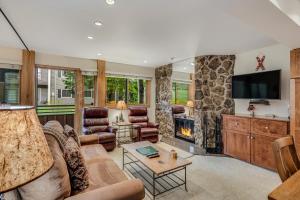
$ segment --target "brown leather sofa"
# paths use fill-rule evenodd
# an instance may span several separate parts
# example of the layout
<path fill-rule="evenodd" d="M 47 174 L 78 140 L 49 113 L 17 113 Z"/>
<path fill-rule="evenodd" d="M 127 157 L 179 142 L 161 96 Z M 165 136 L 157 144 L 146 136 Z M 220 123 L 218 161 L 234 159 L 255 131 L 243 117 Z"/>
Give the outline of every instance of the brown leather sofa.
<path fill-rule="evenodd" d="M 138 141 L 149 141 L 154 143 L 158 142 L 159 136 L 158 138 L 159 132 L 159 125 L 156 123 L 149 122 L 149 119 L 147 113 L 147 107 L 145 106 L 133 106 L 128 108 L 129 110 L 129 117 L 128 115 L 129 122 L 133 123 L 138 133 Z"/>
<path fill-rule="evenodd" d="M 173 119 L 178 118 L 185 118 L 186 116 L 185 111 L 185 107 L 181 105 L 173 105 L 172 108 L 172 113 Z"/>
<path fill-rule="evenodd" d="M 84 135 L 89 135 L 94 134 L 98 135 L 99 143 L 100 144 L 102 144 L 107 151 L 110 151 L 114 149 L 116 145 L 116 133 L 117 129 L 113 129 L 109 124 L 108 115 L 108 109 L 106 108 L 97 107 L 94 107 L 90 108 L 84 108 L 83 111 L 83 124 L 82 122 L 83 129 L 82 131 Z"/>
<path fill-rule="evenodd" d="M 54 165 L 48 172 L 35 180 L 12 191 L 4 194 L 6 199 L 39 200 L 54 200 L 58 199 L 75 200 L 142 200 L 145 196 L 145 192 L 143 182 L 138 179 L 134 179 L 128 180 L 128 178 L 112 159 L 111 159 L 102 145 L 98 144 L 98 138 L 94 135 L 80 136 L 81 145 L 80 150 L 87 168 L 89 179 L 89 187 L 79 193 L 71 190 L 71 185 L 68 170 L 63 151 L 55 137 L 51 135 L 45 134 L 48 144 L 54 159 Z M 51 128 L 60 133 L 63 134 L 63 127 L 58 123 L 51 123 Z"/>

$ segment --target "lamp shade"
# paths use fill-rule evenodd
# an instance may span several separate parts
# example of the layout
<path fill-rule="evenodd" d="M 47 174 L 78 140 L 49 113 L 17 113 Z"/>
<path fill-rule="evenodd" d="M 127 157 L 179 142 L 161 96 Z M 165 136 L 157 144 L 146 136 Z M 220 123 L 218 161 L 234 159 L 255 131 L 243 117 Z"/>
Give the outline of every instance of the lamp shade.
<path fill-rule="evenodd" d="M 125 102 L 126 101 L 118 101 L 117 105 L 117 109 L 124 110 L 128 107 L 127 106 Z"/>
<path fill-rule="evenodd" d="M 53 164 L 53 158 L 49 148 L 40 123 L 33 106 L 0 106 L 0 180 L 0 192 L 5 192 L 27 183 L 36 178 L 42 175 L 50 169 Z"/>
<path fill-rule="evenodd" d="M 193 108 L 194 106 L 194 102 L 190 100 L 188 101 L 187 102 L 187 107 Z"/>

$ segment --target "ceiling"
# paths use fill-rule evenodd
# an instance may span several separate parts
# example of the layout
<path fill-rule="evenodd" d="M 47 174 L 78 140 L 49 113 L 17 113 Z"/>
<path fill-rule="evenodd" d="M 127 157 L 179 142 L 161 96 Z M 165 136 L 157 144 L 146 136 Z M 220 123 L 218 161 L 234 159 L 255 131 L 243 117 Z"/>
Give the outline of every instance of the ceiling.
<path fill-rule="evenodd" d="M 94 59 L 102 59 L 114 62 L 143 66 L 154 67 L 204 54 L 234 54 L 274 44 L 279 42 L 288 45 L 300 45 L 300 27 L 298 26 L 271 3 L 267 0 L 158 0 L 116 0 L 116 4 L 112 6 L 107 5 L 104 0 L 25 0 L 0 0 L 0 5 L 16 28 L 30 49 L 44 53 Z M 0 46 L 24 48 L 16 36 L 1 15 L 0 18 Z M 100 20 L 104 25 L 99 27 L 94 25 L 95 20 Z M 281 26 L 290 29 L 284 30 L 279 30 Z M 87 36 L 93 36 L 94 40 L 89 40 Z M 102 56 L 97 56 L 97 53 L 102 53 Z M 298 39 L 293 38 L 296 34 Z"/>

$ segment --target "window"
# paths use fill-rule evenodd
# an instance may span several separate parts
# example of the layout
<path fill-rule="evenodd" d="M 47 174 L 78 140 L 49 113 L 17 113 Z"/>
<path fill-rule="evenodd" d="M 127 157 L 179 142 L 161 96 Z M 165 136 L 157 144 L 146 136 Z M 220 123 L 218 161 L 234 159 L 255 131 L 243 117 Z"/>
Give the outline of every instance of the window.
<path fill-rule="evenodd" d="M 187 102 L 189 97 L 189 84 L 176 82 L 173 82 L 172 85 L 172 99 L 171 103 L 174 104 L 186 105 Z"/>
<path fill-rule="evenodd" d="M 20 87 L 19 83 L 20 81 L 20 77 L 19 70 L 11 69 L 2 69 L 1 67 L 0 72 L 0 103 L 13 104 L 19 104 L 19 91 Z"/>
<path fill-rule="evenodd" d="M 72 90 L 68 90 L 64 89 L 62 90 L 61 91 L 61 98 L 73 98 L 73 94 Z"/>
<path fill-rule="evenodd" d="M 94 105 L 95 102 L 93 101 L 95 100 L 94 96 L 95 84 L 96 80 L 96 76 L 86 75 L 82 76 L 84 77 L 84 101 L 85 105 Z"/>
<path fill-rule="evenodd" d="M 106 100 L 107 104 L 111 105 L 115 105 L 119 100 L 124 100 L 127 104 L 132 105 L 146 104 L 146 82 L 148 81 L 141 79 L 128 78 L 118 77 L 107 77 L 107 98 Z"/>
<path fill-rule="evenodd" d="M 38 106 L 47 105 L 74 105 L 75 101 L 75 74 L 73 71 L 65 70 L 50 69 L 42 68 L 38 68 L 37 71 L 38 80 L 37 81 L 37 102 Z"/>

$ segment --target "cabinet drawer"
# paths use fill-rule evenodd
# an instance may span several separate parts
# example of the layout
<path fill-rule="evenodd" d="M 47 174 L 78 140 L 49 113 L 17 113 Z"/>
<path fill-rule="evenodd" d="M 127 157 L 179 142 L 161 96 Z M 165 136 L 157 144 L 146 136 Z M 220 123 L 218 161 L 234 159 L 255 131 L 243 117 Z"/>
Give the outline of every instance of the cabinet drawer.
<path fill-rule="evenodd" d="M 225 116 L 224 119 L 224 128 L 228 130 L 232 130 L 246 132 L 250 132 L 250 119 L 248 118 L 239 117 Z"/>
<path fill-rule="evenodd" d="M 266 135 L 275 136 L 280 136 L 287 135 L 288 133 L 288 122 L 271 120 L 259 119 L 252 119 L 251 122 L 251 133 Z"/>

